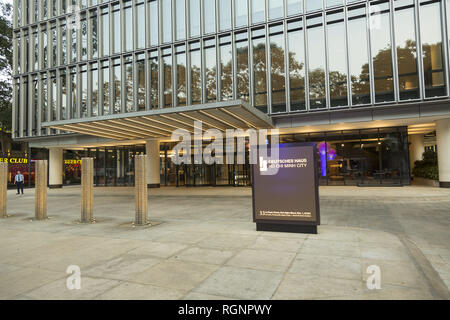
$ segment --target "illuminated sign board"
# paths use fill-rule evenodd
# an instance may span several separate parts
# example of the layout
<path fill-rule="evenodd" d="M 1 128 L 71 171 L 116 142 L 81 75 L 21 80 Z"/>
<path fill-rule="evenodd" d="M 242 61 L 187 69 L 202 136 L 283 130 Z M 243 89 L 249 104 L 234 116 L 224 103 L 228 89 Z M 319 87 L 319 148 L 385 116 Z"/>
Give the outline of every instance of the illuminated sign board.
<path fill-rule="evenodd" d="M 67 165 L 81 165 L 81 160 L 66 160 L 63 162 Z"/>
<path fill-rule="evenodd" d="M 258 158 L 258 164 L 252 166 L 253 219 L 257 226 L 257 231 L 273 231 L 290 232 L 317 233 L 317 227 L 320 223 L 320 212 L 318 190 L 317 147 L 315 143 L 293 143 L 280 145 L 278 159 L 269 159 Z M 266 166 L 279 169 L 274 175 L 264 174 L 267 170 Z"/>
<path fill-rule="evenodd" d="M 3 162 L 13 164 L 28 164 L 28 159 L 26 158 L 0 158 L 0 162 Z"/>

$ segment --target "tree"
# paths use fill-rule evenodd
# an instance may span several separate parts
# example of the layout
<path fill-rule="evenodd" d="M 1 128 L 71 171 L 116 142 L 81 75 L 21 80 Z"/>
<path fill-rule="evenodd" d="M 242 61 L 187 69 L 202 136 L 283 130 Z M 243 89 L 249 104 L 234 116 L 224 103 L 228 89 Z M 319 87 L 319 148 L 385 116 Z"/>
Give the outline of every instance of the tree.
<path fill-rule="evenodd" d="M 9 138 L 7 132 L 11 131 L 12 125 L 12 85 L 11 81 L 12 71 L 12 60 L 13 56 L 12 49 L 12 5 L 4 2 L 0 2 L 0 132 L 1 150 L 4 154 L 6 151 L 6 143 Z"/>

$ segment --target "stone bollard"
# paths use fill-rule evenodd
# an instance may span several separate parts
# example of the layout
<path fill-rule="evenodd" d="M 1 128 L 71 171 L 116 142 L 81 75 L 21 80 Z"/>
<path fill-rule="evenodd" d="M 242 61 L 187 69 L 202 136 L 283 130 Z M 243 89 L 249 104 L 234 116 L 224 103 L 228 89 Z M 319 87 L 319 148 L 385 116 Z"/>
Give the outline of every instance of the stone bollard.
<path fill-rule="evenodd" d="M 81 193 L 82 191 L 81 200 L 81 223 L 89 223 L 94 222 L 93 211 L 93 182 L 94 162 L 94 158 L 82 158 L 81 169 L 82 173 L 81 174 Z"/>
<path fill-rule="evenodd" d="M 142 226 L 147 224 L 148 197 L 147 178 L 146 171 L 146 167 L 147 155 L 136 155 L 135 158 L 135 207 L 136 211 L 135 218 L 135 226 Z"/>
<path fill-rule="evenodd" d="M 35 162 L 35 220 L 42 220 L 47 219 L 47 186 L 48 160 L 39 160 Z"/>
<path fill-rule="evenodd" d="M 7 187 L 8 179 L 7 181 L 8 173 L 8 163 L 6 162 L 0 162 L 0 218 L 6 218 L 7 216 Z"/>

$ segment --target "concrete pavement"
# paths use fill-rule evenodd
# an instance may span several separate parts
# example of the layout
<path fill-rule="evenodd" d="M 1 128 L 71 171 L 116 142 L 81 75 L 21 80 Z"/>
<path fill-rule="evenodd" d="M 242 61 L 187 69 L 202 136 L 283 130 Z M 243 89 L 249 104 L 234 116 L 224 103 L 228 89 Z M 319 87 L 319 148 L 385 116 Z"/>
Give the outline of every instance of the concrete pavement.
<path fill-rule="evenodd" d="M 134 218 L 134 194 L 132 188 L 95 188 L 94 213 L 97 223 L 84 225 L 76 222 L 80 217 L 80 187 L 66 187 L 60 190 L 48 190 L 48 221 L 34 221 L 34 190 L 26 190 L 25 196 L 16 196 L 14 190 L 8 193 L 9 218 L 0 220 L 0 299 L 449 299 L 450 280 L 450 190 L 424 187 L 385 188 L 321 187 L 320 191 L 322 224 L 317 235 L 257 232 L 251 218 L 251 188 L 171 188 L 149 189 L 149 218 L 156 226 L 134 228 L 130 225 Z M 367 266 L 378 265 L 381 270 L 381 290 L 368 290 L 366 284 Z M 81 289 L 69 291 L 66 287 L 68 265 L 78 265 L 81 270 Z"/>

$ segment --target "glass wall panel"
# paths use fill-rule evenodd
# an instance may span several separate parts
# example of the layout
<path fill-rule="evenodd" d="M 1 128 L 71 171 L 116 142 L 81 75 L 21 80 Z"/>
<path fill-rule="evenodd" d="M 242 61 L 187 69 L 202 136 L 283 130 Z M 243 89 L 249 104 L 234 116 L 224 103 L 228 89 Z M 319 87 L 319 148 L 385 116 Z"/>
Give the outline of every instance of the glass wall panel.
<path fill-rule="evenodd" d="M 167 48 L 162 50 L 162 60 L 163 74 L 162 72 L 163 80 L 162 78 L 163 84 L 163 97 L 164 95 L 163 106 L 165 108 L 173 106 L 172 101 L 172 48 Z"/>
<path fill-rule="evenodd" d="M 389 2 L 385 2 L 381 3 L 377 3 L 375 9 L 371 14 L 371 23 L 377 26 L 370 28 L 371 35 L 372 57 L 375 91 L 375 102 L 385 102 L 394 100 L 393 76 L 391 48 L 390 23 L 390 15 Z"/>
<path fill-rule="evenodd" d="M 176 39 L 178 40 L 182 40 L 186 38 L 186 32 L 185 19 L 186 15 L 185 8 L 185 0 L 176 0 Z"/>
<path fill-rule="evenodd" d="M 70 88 L 71 100 L 71 117 L 74 118 L 78 118 L 77 98 L 78 97 L 77 92 L 77 82 L 76 67 L 72 67 L 70 70 Z"/>
<path fill-rule="evenodd" d="M 31 129 L 32 129 L 31 135 L 34 136 L 38 135 L 37 134 L 38 124 L 38 106 L 39 96 L 38 83 L 38 79 L 37 75 L 35 75 L 31 78 L 33 78 L 33 95 L 32 100 L 33 98 L 32 105 L 32 125 Z"/>
<path fill-rule="evenodd" d="M 254 99 L 254 106 L 263 112 L 267 113 L 267 75 L 266 52 L 266 47 L 265 28 L 260 29 L 252 30 L 253 62 L 253 77 Z"/>
<path fill-rule="evenodd" d="M 81 107 L 81 116 L 82 118 L 87 116 L 88 112 L 87 107 L 87 87 L 88 89 L 87 82 L 87 67 L 86 65 L 82 65 L 80 69 L 80 77 L 81 85 L 80 83 L 81 93 L 81 101 L 80 99 Z"/>
<path fill-rule="evenodd" d="M 39 44 L 38 33 L 37 28 L 34 28 L 33 31 L 33 40 L 34 44 L 33 53 L 33 58 L 34 66 L 33 70 L 36 71 L 38 70 L 39 66 Z"/>
<path fill-rule="evenodd" d="M 284 17 L 284 0 L 269 0 L 269 18 L 270 20 Z"/>
<path fill-rule="evenodd" d="M 172 6 L 171 1 L 173 0 L 161 0 L 162 10 L 162 39 L 164 43 L 171 42 L 172 40 Z"/>
<path fill-rule="evenodd" d="M 195 42 L 190 44 L 190 63 L 191 91 L 191 104 L 200 104 L 202 101 L 202 83 L 201 79 L 202 69 L 201 59 L 200 42 Z"/>
<path fill-rule="evenodd" d="M 121 52 L 121 22 L 120 11 L 120 7 L 119 5 L 116 5 L 112 6 L 113 27 L 114 32 L 113 37 L 113 54 L 116 54 Z"/>
<path fill-rule="evenodd" d="M 232 0 L 219 0 L 219 19 L 220 31 L 227 30 L 231 29 L 231 6 Z"/>
<path fill-rule="evenodd" d="M 51 102 L 50 117 L 49 121 L 53 121 L 57 120 L 57 112 L 58 98 L 57 83 L 56 72 L 52 71 L 50 74 L 51 78 Z M 25 122 L 26 127 L 28 127 L 28 117 L 29 115 L 28 110 L 28 106 L 27 104 Z M 27 81 L 24 86 L 27 87 Z"/>
<path fill-rule="evenodd" d="M 158 5 L 158 1 L 156 0 L 151 0 L 149 3 L 149 12 L 150 20 L 149 18 L 150 30 L 150 46 L 154 46 L 158 45 L 159 41 L 159 18 Z"/>
<path fill-rule="evenodd" d="M 271 71 L 271 85 L 272 113 L 286 112 L 286 87 L 285 85 L 286 81 L 285 60 L 284 62 L 285 54 L 284 33 L 284 29 L 282 24 L 275 26 L 271 26 L 269 29 L 270 51 Z"/>
<path fill-rule="evenodd" d="M 420 98 L 418 77 L 417 58 L 416 44 L 415 23 L 415 15 L 414 0 L 407 0 L 405 1 L 395 1 L 395 33 L 398 69 L 399 85 L 400 100 L 416 99 Z"/>
<path fill-rule="evenodd" d="M 217 84 L 216 77 L 217 73 L 216 58 L 216 54 L 215 39 L 205 40 L 204 44 L 205 58 L 205 75 L 206 97 L 206 102 L 215 102 L 217 97 Z"/>
<path fill-rule="evenodd" d="M 302 13 L 303 11 L 303 0 L 286 0 L 287 6 L 287 15 L 290 16 Z"/>
<path fill-rule="evenodd" d="M 71 26 L 70 32 L 71 30 L 71 62 L 76 62 L 78 57 L 77 56 L 77 32 L 76 23 L 73 18 L 73 20 L 69 23 L 73 24 Z"/>
<path fill-rule="evenodd" d="M 306 110 L 305 93 L 305 60 L 303 20 L 290 22 L 288 25 L 288 36 L 289 58 L 289 72 L 290 94 L 290 111 L 297 111 Z"/>
<path fill-rule="evenodd" d="M 56 23 L 52 23 L 51 26 L 52 45 L 52 66 L 56 66 L 58 63 L 58 55 L 57 40 L 57 36 Z"/>
<path fill-rule="evenodd" d="M 250 85 L 249 76 L 250 72 L 249 67 L 249 49 L 248 32 L 243 32 L 241 33 L 236 33 L 235 37 L 236 45 L 236 52 L 237 68 L 236 72 L 237 86 L 237 90 L 236 95 L 238 99 L 241 99 L 250 102 Z"/>
<path fill-rule="evenodd" d="M 216 29 L 216 19 L 215 4 L 215 0 L 203 0 L 204 20 L 204 33 L 206 34 L 210 33 L 214 33 Z"/>
<path fill-rule="evenodd" d="M 99 40 L 98 33 L 98 28 L 97 11 L 95 10 L 90 13 L 91 27 L 90 36 L 92 40 L 92 46 L 90 56 L 90 58 L 97 58 L 98 56 L 98 38 Z"/>
<path fill-rule="evenodd" d="M 124 65 L 125 77 L 124 81 L 125 99 L 125 112 L 132 112 L 136 110 L 134 110 L 133 99 L 133 61 L 132 56 L 128 56 L 124 58 Z"/>
<path fill-rule="evenodd" d="M 177 106 L 186 106 L 187 97 L 186 84 L 186 75 L 187 77 L 186 68 L 186 45 L 181 45 L 176 47 L 176 63 L 177 73 L 176 71 L 177 77 L 176 76 L 177 84 L 176 88 L 177 92 L 176 95 L 177 101 Z"/>
<path fill-rule="evenodd" d="M 423 60 L 425 91 L 425 97 L 441 96 L 446 95 L 446 87 L 444 69 L 442 38 L 442 27 L 440 11 L 441 11 L 441 1 L 435 2 L 426 2 L 421 4 L 420 9 L 420 22 Z"/>
<path fill-rule="evenodd" d="M 98 116 L 99 112 L 98 113 L 99 103 L 99 85 L 98 68 L 98 64 L 96 63 L 92 63 L 91 66 L 90 71 L 92 79 L 91 84 L 91 89 L 90 87 L 91 93 L 91 108 L 92 108 L 91 112 L 92 116 Z"/>
<path fill-rule="evenodd" d="M 310 12 L 323 9 L 322 8 L 322 1 L 320 0 L 305 0 L 306 2 L 306 12 Z"/>
<path fill-rule="evenodd" d="M 247 1 L 239 0 L 234 0 L 235 16 L 235 27 L 240 27 L 247 26 L 248 24 L 248 5 Z"/>
<path fill-rule="evenodd" d="M 369 63 L 367 29 L 366 7 L 359 7 L 348 10 L 348 44 L 349 66 L 352 96 L 352 105 L 367 104 L 371 102 L 370 89 Z"/>
<path fill-rule="evenodd" d="M 196 37 L 200 36 L 200 22 L 201 22 L 200 18 L 200 14 L 201 10 L 200 3 L 201 0 L 190 0 L 189 3 L 189 12 L 190 22 L 189 20 L 190 26 L 190 36 L 192 37 Z"/>
<path fill-rule="evenodd" d="M 113 99 L 112 105 L 113 109 L 113 113 L 120 113 L 121 111 L 121 83 L 122 79 L 121 74 L 121 68 L 120 59 L 114 59 L 113 62 L 113 89 L 114 91 L 112 95 Z"/>
<path fill-rule="evenodd" d="M 158 109 L 159 107 L 159 79 L 158 75 L 159 75 L 158 52 L 156 51 L 152 51 L 151 53 L 150 51 L 149 63 L 150 85 L 150 109 Z"/>
<path fill-rule="evenodd" d="M 343 106 L 348 106 L 347 91 L 347 63 L 346 40 L 344 17 L 343 11 L 340 11 L 327 15 L 327 26 L 328 48 L 328 72 L 330 96 L 330 107 Z"/>
<path fill-rule="evenodd" d="M 322 16 L 307 18 L 308 55 L 309 98 L 310 108 L 312 110 L 326 107 L 325 69 L 325 53 L 324 30 Z"/>
<path fill-rule="evenodd" d="M 48 106 L 48 89 L 47 74 L 43 72 L 42 76 L 41 81 L 42 88 L 41 97 L 41 122 L 46 122 L 47 120 Z M 41 134 L 45 134 L 46 132 L 46 128 L 41 127 Z M 18 89 L 18 97 L 20 97 L 20 92 Z M 21 113 L 18 113 L 18 119 L 20 115 L 20 114 Z M 20 103 L 20 99 L 16 102 Z M 18 107 L 17 111 L 20 112 Z"/>
<path fill-rule="evenodd" d="M 264 22 L 265 20 L 265 0 L 251 0 L 252 16 L 252 24 Z"/>
<path fill-rule="evenodd" d="M 109 55 L 110 44 L 109 35 L 109 17 L 108 10 L 106 9 L 102 9 L 101 17 L 102 19 L 102 56 L 106 56 Z"/>
<path fill-rule="evenodd" d="M 219 37 L 220 53 L 220 67 L 221 77 L 220 75 L 221 83 L 221 88 L 220 101 L 233 100 L 233 70 L 232 47 L 232 40 L 230 35 Z"/>
<path fill-rule="evenodd" d="M 125 51 L 129 51 L 133 50 L 133 16 L 132 3 L 133 2 L 130 1 L 123 3 L 124 7 L 124 33 L 125 47 Z"/>
<path fill-rule="evenodd" d="M 103 82 L 102 89 L 103 111 L 103 115 L 109 115 L 110 113 L 110 104 L 109 100 L 110 94 L 110 79 L 109 66 L 109 62 L 107 61 L 103 61 L 102 64 L 102 76 Z"/>
<path fill-rule="evenodd" d="M 138 0 L 136 4 L 136 16 L 137 22 L 136 20 L 137 28 L 137 47 L 138 49 L 143 48 L 145 48 L 146 42 L 146 28 L 145 13 L 144 0 Z"/>
<path fill-rule="evenodd" d="M 62 20 L 60 28 L 61 28 L 61 56 L 60 54 L 61 60 L 61 64 L 67 64 L 67 29 L 66 20 Z M 43 57 L 44 63 L 44 68 L 46 67 L 47 63 L 47 59 Z M 45 45 L 47 48 L 47 38 L 45 34 Z M 46 53 L 47 49 L 45 49 L 44 56 L 45 57 L 46 57 Z"/>
<path fill-rule="evenodd" d="M 145 62 L 145 55 L 140 53 L 137 57 L 136 69 L 137 75 L 137 107 L 138 111 L 142 111 L 146 110 L 146 83 Z"/>
<path fill-rule="evenodd" d="M 329 8 L 334 6 L 343 5 L 343 0 L 326 0 L 326 7 Z"/>
<path fill-rule="evenodd" d="M 86 60 L 87 58 L 87 43 L 88 29 L 86 15 L 85 13 L 81 15 L 81 40 L 81 60 Z"/>
<path fill-rule="evenodd" d="M 60 89 L 61 113 L 61 120 L 63 120 L 67 119 L 67 96 L 68 98 L 67 78 L 66 71 L 64 70 L 60 70 L 60 85 L 61 91 Z"/>
<path fill-rule="evenodd" d="M 22 46 L 21 48 L 22 42 L 20 36 L 20 32 L 17 36 L 16 41 L 16 58 L 16 66 L 17 64 L 16 74 L 20 74 L 21 72 L 21 52 Z M 41 60 L 43 60 L 44 63 L 44 69 L 46 64 L 46 59 L 43 59 L 43 54 Z M 42 34 L 44 40 L 44 33 L 43 35 Z M 45 45 L 47 44 L 42 44 Z"/>

